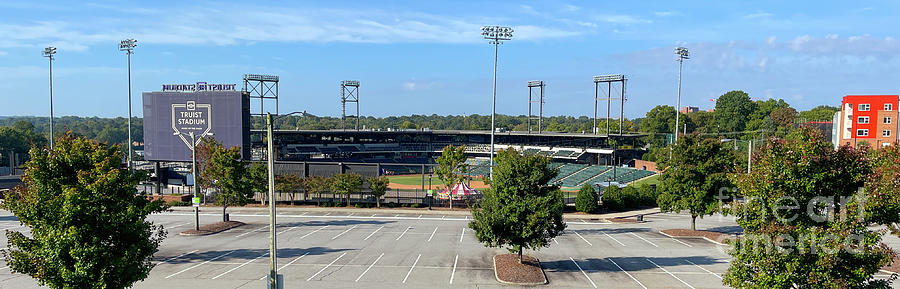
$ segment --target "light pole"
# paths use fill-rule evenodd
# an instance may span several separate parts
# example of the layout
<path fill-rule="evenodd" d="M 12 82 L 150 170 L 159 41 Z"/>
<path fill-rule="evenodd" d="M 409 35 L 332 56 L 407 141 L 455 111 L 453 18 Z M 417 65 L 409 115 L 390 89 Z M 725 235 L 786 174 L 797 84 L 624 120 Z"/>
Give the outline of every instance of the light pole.
<path fill-rule="evenodd" d="M 276 222 L 276 209 L 274 203 L 275 196 L 274 195 L 274 161 L 275 157 L 274 150 L 274 140 L 273 131 L 274 121 L 273 117 L 270 113 L 266 113 L 267 145 L 267 160 L 269 203 L 269 208 L 270 214 L 269 218 L 270 238 L 270 249 L 269 253 L 270 259 L 270 271 L 268 275 L 268 287 L 273 289 L 278 288 L 283 288 L 283 284 L 279 287 L 279 279 L 277 273 L 277 245 Z M 278 118 L 296 114 L 303 114 L 303 112 L 293 112 L 278 116 Z"/>
<path fill-rule="evenodd" d="M 194 180 L 193 191 L 194 198 L 199 198 L 200 194 L 199 179 L 196 168 L 197 168 L 196 151 L 196 135 L 192 131 L 187 133 L 191 140 L 191 145 L 190 147 L 192 155 L 192 175 Z M 199 231 L 199 207 L 195 205 L 194 209 L 195 217 L 195 230 Z M 215 134 L 208 132 L 200 137 L 207 136 L 212 136 Z M 184 134 L 179 132 L 175 132 L 174 135 L 178 136 Z"/>
<path fill-rule="evenodd" d="M 125 51 L 127 56 L 128 70 L 128 119 L 127 123 L 128 133 L 128 152 L 127 163 L 129 170 L 133 170 L 132 154 L 132 129 L 131 125 L 132 121 L 132 104 L 131 81 L 131 55 L 136 44 L 137 40 L 133 39 L 125 39 L 120 42 L 119 47 L 119 51 Z M 195 176 L 195 185 L 196 183 L 196 174 Z"/>
<path fill-rule="evenodd" d="M 675 54 L 678 55 L 679 67 L 678 88 L 678 92 L 676 110 L 676 119 L 674 136 L 674 140 L 677 144 L 678 136 L 677 129 L 679 125 L 680 111 L 681 106 L 680 102 L 681 98 L 681 91 L 682 71 L 683 61 L 686 59 L 690 59 L 688 49 L 684 47 L 676 47 Z"/>
<path fill-rule="evenodd" d="M 485 39 L 489 40 L 489 43 L 495 45 L 495 52 L 493 78 L 492 110 L 491 119 L 491 138 L 490 167 L 489 176 L 492 181 L 495 149 L 494 143 L 495 145 L 494 137 L 496 129 L 495 124 L 497 80 L 498 54 L 498 48 L 502 41 L 511 40 L 513 35 L 513 29 L 509 27 L 495 26 L 483 26 L 481 35 Z"/>
<path fill-rule="evenodd" d="M 731 141 L 735 142 L 735 147 L 738 141 L 739 142 L 747 142 L 748 144 L 747 165 L 747 174 L 751 173 L 751 162 L 752 156 L 753 140 L 745 141 L 737 139 L 722 139 L 721 142 L 726 142 Z"/>
<path fill-rule="evenodd" d="M 48 58 L 49 62 L 49 80 L 50 102 L 50 120 L 49 118 L 50 133 L 49 137 L 50 149 L 52 152 L 54 145 L 53 112 L 53 100 L 52 95 L 53 91 L 52 82 L 52 62 L 57 49 L 51 46 L 45 48 L 42 54 L 43 56 Z"/>

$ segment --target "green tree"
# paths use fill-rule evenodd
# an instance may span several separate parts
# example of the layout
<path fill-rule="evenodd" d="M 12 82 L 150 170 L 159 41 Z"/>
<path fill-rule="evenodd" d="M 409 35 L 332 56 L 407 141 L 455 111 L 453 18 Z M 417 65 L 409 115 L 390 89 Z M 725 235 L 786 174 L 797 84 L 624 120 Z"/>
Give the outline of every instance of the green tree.
<path fill-rule="evenodd" d="M 465 182 L 468 169 L 468 164 L 466 163 L 465 146 L 455 146 L 449 145 L 444 147 L 441 155 L 436 160 L 439 166 L 436 168 L 435 173 L 449 191 L 451 189 L 456 185 Z M 449 202 L 451 211 L 453 208 L 453 199 L 451 195 Z"/>
<path fill-rule="evenodd" d="M 348 173 L 344 174 L 337 174 L 332 177 L 331 188 L 332 193 L 338 194 L 342 196 L 347 196 L 347 206 L 351 205 L 350 204 L 350 195 L 354 193 L 358 193 L 363 185 L 363 181 L 362 177 L 358 174 L 352 173 Z"/>
<path fill-rule="evenodd" d="M 331 187 L 332 179 L 327 177 L 317 176 L 309 176 L 304 183 L 304 189 L 307 194 L 316 194 L 316 198 L 317 206 L 320 206 L 321 194 L 329 191 Z"/>
<path fill-rule="evenodd" d="M 721 188 L 727 188 L 731 186 L 726 174 L 731 171 L 734 166 L 734 154 L 717 139 L 701 139 L 698 133 L 682 136 L 672 148 L 672 158 L 661 160 L 660 165 L 663 171 L 661 177 L 661 192 L 657 200 L 662 212 L 679 212 L 687 209 L 691 215 L 691 229 L 696 231 L 696 218 L 712 214 L 718 211 L 720 202 L 717 198 Z"/>
<path fill-rule="evenodd" d="M 419 127 L 413 123 L 409 121 L 405 121 L 398 127 L 401 129 L 416 129 Z"/>
<path fill-rule="evenodd" d="M 495 165 L 493 180 L 491 187 L 485 191 L 480 204 L 472 209 L 473 220 L 468 226 L 475 231 L 478 240 L 488 246 L 495 247 L 508 247 L 510 252 L 517 252 L 521 264 L 523 249 L 538 249 L 549 245 L 550 241 L 561 233 L 566 227 L 562 217 L 565 206 L 562 195 L 556 186 L 549 184 L 550 180 L 558 174 L 558 170 L 549 168 L 549 158 L 536 155 L 523 155 L 511 147 L 498 153 Z"/>
<path fill-rule="evenodd" d="M 199 179 L 201 184 L 205 187 L 211 187 L 216 188 L 216 203 L 223 206 L 223 222 L 226 221 L 226 214 L 228 205 L 234 205 L 241 206 L 246 204 L 252 199 L 253 193 L 251 186 L 251 178 L 247 172 L 248 170 L 246 166 L 240 159 L 241 155 L 239 147 L 224 148 L 221 143 L 212 138 L 203 138 L 202 143 L 195 149 L 198 149 L 198 159 Z"/>
<path fill-rule="evenodd" d="M 894 234 L 900 236 L 900 144 L 894 143 L 893 145 L 873 150 L 870 154 L 869 158 L 872 162 L 873 172 L 866 181 L 864 191 L 868 193 L 866 218 L 872 223 L 882 225 L 886 227 Z"/>
<path fill-rule="evenodd" d="M 758 154 L 751 174 L 733 174 L 734 182 L 748 201 L 733 204 L 737 222 L 744 230 L 742 241 L 733 241 L 729 254 L 733 257 L 729 269 L 723 277 L 723 284 L 737 288 L 890 288 L 890 280 L 876 280 L 872 277 L 881 267 L 890 263 L 894 253 L 881 243 L 881 233 L 868 229 L 879 220 L 898 218 L 896 210 L 881 210 L 886 203 L 868 201 L 878 197 L 878 191 L 858 191 L 873 171 L 864 151 L 845 146 L 835 150 L 816 130 L 805 129 L 791 133 L 786 140 L 770 140 Z"/>
<path fill-rule="evenodd" d="M 373 196 L 376 200 L 376 204 L 380 209 L 380 198 L 387 192 L 388 186 L 390 182 L 388 178 L 384 176 L 380 176 L 378 177 L 368 178 L 369 187 Z"/>
<path fill-rule="evenodd" d="M 248 179 L 251 190 L 259 195 L 261 204 L 265 205 L 265 201 L 268 195 L 268 169 L 266 164 L 261 162 L 255 162 L 250 165 Z"/>
<path fill-rule="evenodd" d="M 275 176 L 275 190 L 280 193 L 284 194 L 285 193 L 289 194 L 291 201 L 291 205 L 294 205 L 295 197 L 296 193 L 302 189 L 304 185 L 304 180 L 298 176 L 293 174 L 280 174 Z"/>
<path fill-rule="evenodd" d="M 810 121 L 831 121 L 835 112 L 840 111 L 839 107 L 825 105 L 821 105 L 806 111 L 799 112 L 799 116 L 803 122 Z"/>
<path fill-rule="evenodd" d="M 747 124 L 750 115 L 754 110 L 754 104 L 750 99 L 749 95 L 742 91 L 729 91 L 718 98 L 716 102 L 715 116 L 720 132 L 736 132 L 743 131 Z"/>
<path fill-rule="evenodd" d="M 585 184 L 578 192 L 576 196 L 575 205 L 577 211 L 581 212 L 590 213 L 594 212 L 598 209 L 599 205 L 599 198 L 593 186 L 589 184 Z"/>
<path fill-rule="evenodd" d="M 639 131 L 646 133 L 673 133 L 675 125 L 675 117 L 676 111 L 674 107 L 666 105 L 658 105 L 649 111 L 641 122 Z"/>
<path fill-rule="evenodd" d="M 53 151 L 49 152 L 35 148 L 30 151 L 32 159 L 26 163 L 25 186 L 8 194 L 2 207 L 11 211 L 31 231 L 27 236 L 17 231 L 7 231 L 9 249 L 2 250 L 4 257 L 13 272 L 26 274 L 36 279 L 39 284 L 54 288 L 129 288 L 135 281 L 143 280 L 154 266 L 151 259 L 166 234 L 162 226 L 157 226 L 146 220 L 147 215 L 163 211 L 165 207 L 162 201 L 151 202 L 142 194 L 135 194 L 135 188 L 141 177 L 121 167 L 122 154 L 118 146 L 112 147 L 68 134 L 56 140 Z"/>

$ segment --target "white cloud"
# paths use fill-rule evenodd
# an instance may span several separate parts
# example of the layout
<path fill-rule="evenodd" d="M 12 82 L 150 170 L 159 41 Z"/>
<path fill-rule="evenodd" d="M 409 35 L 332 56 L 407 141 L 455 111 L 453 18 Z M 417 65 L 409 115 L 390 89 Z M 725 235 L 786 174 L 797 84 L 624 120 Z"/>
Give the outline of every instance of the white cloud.
<path fill-rule="evenodd" d="M 666 17 L 671 16 L 675 14 L 675 12 L 669 11 L 656 11 L 658 12 L 653 12 L 654 15 L 660 17 Z"/>
<path fill-rule="evenodd" d="M 641 18 L 629 15 L 599 15 L 594 18 L 599 21 L 616 24 L 648 24 L 653 22 L 650 20 Z"/>
<path fill-rule="evenodd" d="M 414 90 L 416 87 L 416 83 L 412 81 L 408 81 L 403 83 L 403 88 L 407 90 Z"/>
<path fill-rule="evenodd" d="M 756 19 L 769 18 L 774 15 L 773 14 L 765 12 L 756 12 L 758 13 L 753 13 L 743 16 L 744 19 Z"/>
<path fill-rule="evenodd" d="M 564 10 L 570 12 L 575 12 L 580 10 L 580 7 L 573 5 L 569 4 L 565 4 L 564 6 Z"/>
<path fill-rule="evenodd" d="M 222 13 L 211 13 L 207 10 L 190 8 L 161 11 L 149 9 L 116 18 L 89 18 L 68 22 L 61 21 L 22 23 L 0 23 L 0 48 L 57 46 L 62 50 L 85 50 L 89 47 L 101 43 L 114 43 L 125 37 L 133 37 L 144 43 L 159 44 L 204 45 L 240 45 L 261 42 L 315 42 L 320 43 L 337 42 L 372 43 L 475 43 L 483 40 L 479 36 L 481 24 L 497 22 L 496 18 L 471 16 L 457 17 L 418 12 L 388 11 L 376 9 L 357 10 L 343 9 L 299 9 L 237 5 L 221 6 L 220 10 L 241 11 L 240 17 L 222 17 Z M 518 39 L 533 40 L 579 35 L 578 31 L 570 31 L 563 27 L 548 27 L 532 25 L 511 25 L 519 32 Z M 522 8 L 531 9 L 528 5 Z"/>

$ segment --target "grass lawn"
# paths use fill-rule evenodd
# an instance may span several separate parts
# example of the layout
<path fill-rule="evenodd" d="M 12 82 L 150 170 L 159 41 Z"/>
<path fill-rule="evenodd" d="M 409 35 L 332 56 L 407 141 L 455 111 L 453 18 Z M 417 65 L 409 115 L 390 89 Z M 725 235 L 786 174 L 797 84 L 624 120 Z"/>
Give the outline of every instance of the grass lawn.
<path fill-rule="evenodd" d="M 422 175 L 401 175 L 399 176 L 387 176 L 391 183 L 403 185 L 422 185 Z M 439 185 L 443 185 L 440 179 L 435 177 L 431 177 L 431 184 L 434 186 Z M 426 175 L 424 179 L 425 180 L 425 184 L 427 187 L 429 179 Z"/>
<path fill-rule="evenodd" d="M 660 174 L 656 174 L 654 175 L 638 181 L 634 182 L 633 185 L 638 187 L 644 184 L 653 185 L 657 185 L 657 187 L 660 183 L 660 179 L 659 181 Z"/>

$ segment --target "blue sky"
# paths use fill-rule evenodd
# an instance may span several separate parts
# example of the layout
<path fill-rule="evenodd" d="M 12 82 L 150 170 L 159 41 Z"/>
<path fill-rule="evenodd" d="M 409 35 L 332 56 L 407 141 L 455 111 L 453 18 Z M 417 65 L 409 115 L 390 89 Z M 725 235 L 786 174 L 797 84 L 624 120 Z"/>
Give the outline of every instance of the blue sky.
<path fill-rule="evenodd" d="M 900 40 L 898 36 L 900 1 L 527 1 L 517 2 L 362 1 L 354 2 L 322 1 L 289 2 L 268 1 L 207 2 L 203 1 L 73 2 L 4 0 L 0 4 L 0 115 L 48 115 L 47 61 L 39 54 L 48 44 L 59 48 L 54 65 L 54 114 L 109 117 L 127 115 L 126 55 L 116 49 L 119 39 L 139 39 L 132 63 L 135 114 L 140 115 L 140 91 L 157 91 L 164 83 L 239 83 L 244 73 L 279 74 L 282 111 L 306 111 L 319 115 L 340 115 L 339 82 L 346 79 L 360 80 L 361 114 L 377 116 L 420 114 L 489 114 L 493 49 L 479 34 L 481 25 L 507 25 L 516 29 L 514 39 L 501 45 L 497 112 L 517 115 L 527 113 L 527 80 L 547 81 L 545 115 L 592 115 L 593 75 L 622 73 L 628 76 L 626 117 L 638 117 L 657 104 L 675 105 L 678 64 L 672 50 L 677 46 L 689 47 L 693 57 L 684 63 L 683 104 L 709 108 L 715 104 L 709 100 L 730 90 L 745 90 L 755 99 L 782 98 L 801 110 L 823 104 L 838 105 L 843 94 L 897 94 L 900 90 Z"/>

